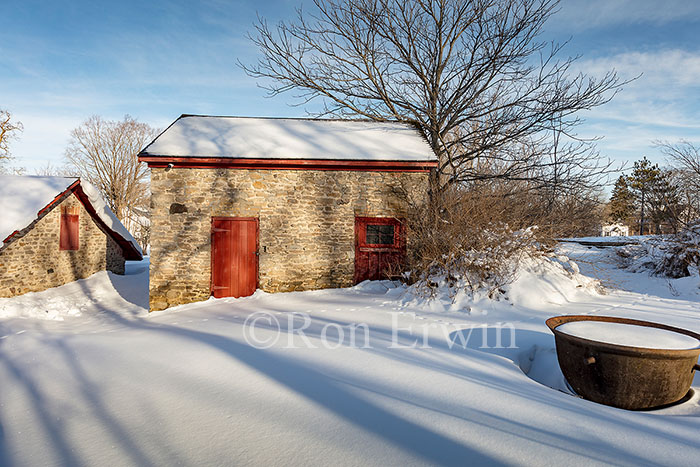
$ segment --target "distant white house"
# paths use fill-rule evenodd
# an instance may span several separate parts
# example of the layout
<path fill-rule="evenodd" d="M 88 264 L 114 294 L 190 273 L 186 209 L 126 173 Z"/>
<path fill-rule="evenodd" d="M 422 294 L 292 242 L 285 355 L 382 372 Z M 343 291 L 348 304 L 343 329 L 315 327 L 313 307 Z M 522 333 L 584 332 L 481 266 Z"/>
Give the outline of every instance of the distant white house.
<path fill-rule="evenodd" d="M 601 231 L 601 235 L 604 237 L 625 236 L 629 236 L 629 227 L 618 223 L 616 224 L 603 225 Z"/>

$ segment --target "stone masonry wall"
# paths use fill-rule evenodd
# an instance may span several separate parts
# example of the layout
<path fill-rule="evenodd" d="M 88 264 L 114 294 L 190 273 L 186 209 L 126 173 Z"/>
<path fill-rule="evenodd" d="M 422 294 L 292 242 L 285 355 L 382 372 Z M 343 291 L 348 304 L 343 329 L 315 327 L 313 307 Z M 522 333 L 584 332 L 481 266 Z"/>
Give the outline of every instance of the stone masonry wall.
<path fill-rule="evenodd" d="M 0 253 L 0 297 L 9 297 L 31 292 L 35 292 L 62 285 L 75 280 L 87 277 L 104 269 L 123 275 L 125 262 L 121 248 L 112 238 L 101 230 L 74 194 L 71 194 L 42 217 L 19 238 L 8 244 Z M 61 206 L 79 207 L 79 249 L 74 251 L 61 251 L 59 247 Z"/>
<path fill-rule="evenodd" d="M 259 288 L 271 292 L 352 286 L 354 270 L 354 216 L 405 217 L 407 205 L 397 190 L 407 190 L 411 196 L 424 196 L 428 181 L 428 173 L 408 173 L 341 171 L 191 169 L 182 168 L 155 169 L 151 169 L 151 243 L 150 310 L 160 310 L 175 305 L 207 299 L 210 295 L 210 238 L 212 217 L 257 217 L 259 221 Z"/>

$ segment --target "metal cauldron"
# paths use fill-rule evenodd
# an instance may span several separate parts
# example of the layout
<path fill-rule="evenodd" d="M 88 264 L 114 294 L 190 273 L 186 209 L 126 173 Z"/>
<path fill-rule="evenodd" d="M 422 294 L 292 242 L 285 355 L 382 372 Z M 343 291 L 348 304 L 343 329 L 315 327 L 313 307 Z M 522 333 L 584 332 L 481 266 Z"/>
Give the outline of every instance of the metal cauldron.
<path fill-rule="evenodd" d="M 554 334 L 559 365 L 568 383 L 577 394 L 588 400 L 620 408 L 634 410 L 657 408 L 677 402 L 686 396 L 692 383 L 695 370 L 700 370 L 700 366 L 697 362 L 700 355 L 700 349 L 676 350 L 654 349 L 624 346 L 605 343 L 564 334 L 556 329 L 559 325 L 574 321 L 601 321 L 658 328 L 683 334 L 700 340 L 700 335 L 691 331 L 656 323 L 638 320 L 612 317 L 580 315 L 552 317 L 545 322 Z"/>

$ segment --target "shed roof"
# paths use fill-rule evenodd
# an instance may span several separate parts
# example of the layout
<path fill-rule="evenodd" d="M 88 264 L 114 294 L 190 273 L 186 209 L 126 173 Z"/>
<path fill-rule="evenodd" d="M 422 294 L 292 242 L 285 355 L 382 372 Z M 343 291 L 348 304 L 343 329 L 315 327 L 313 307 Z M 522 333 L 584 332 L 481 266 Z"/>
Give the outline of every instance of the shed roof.
<path fill-rule="evenodd" d="M 435 162 L 436 157 L 430 146 L 417 129 L 408 124 L 393 122 L 380 122 L 353 120 L 236 117 L 215 116 L 182 115 L 138 155 L 142 157 L 188 157 L 320 160 L 355 161 L 384 161 Z"/>
<path fill-rule="evenodd" d="M 91 215 L 123 249 L 127 259 L 141 259 L 142 252 L 137 242 L 106 204 L 96 187 L 75 177 L 52 177 L 30 176 L 0 175 L 0 240 L 8 244 L 15 232 L 22 231 L 31 225 L 42 213 L 55 206 L 64 194 L 74 192 Z"/>

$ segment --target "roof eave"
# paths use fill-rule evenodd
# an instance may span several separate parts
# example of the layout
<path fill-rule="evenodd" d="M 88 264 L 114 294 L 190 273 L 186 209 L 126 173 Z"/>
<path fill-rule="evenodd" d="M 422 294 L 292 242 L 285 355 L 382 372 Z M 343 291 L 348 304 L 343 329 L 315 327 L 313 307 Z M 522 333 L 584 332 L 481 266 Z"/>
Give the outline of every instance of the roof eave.
<path fill-rule="evenodd" d="M 123 237 L 117 232 L 108 227 L 99 216 L 89 200 L 89 198 L 80 185 L 79 185 L 73 190 L 76 195 L 95 222 L 103 228 L 105 232 L 109 234 L 113 239 L 121 248 L 126 260 L 139 261 L 143 259 L 142 253 L 128 240 Z"/>
<path fill-rule="evenodd" d="M 146 154 L 141 153 L 138 157 L 140 161 L 146 163 L 152 168 L 165 168 L 169 167 L 186 168 L 217 168 L 279 170 L 324 170 L 357 171 L 389 171 L 412 172 L 428 172 L 437 166 L 437 161 L 433 159 L 429 160 L 370 160 L 356 159 L 350 160 L 328 159 L 250 158 L 175 156 L 169 156 Z"/>

